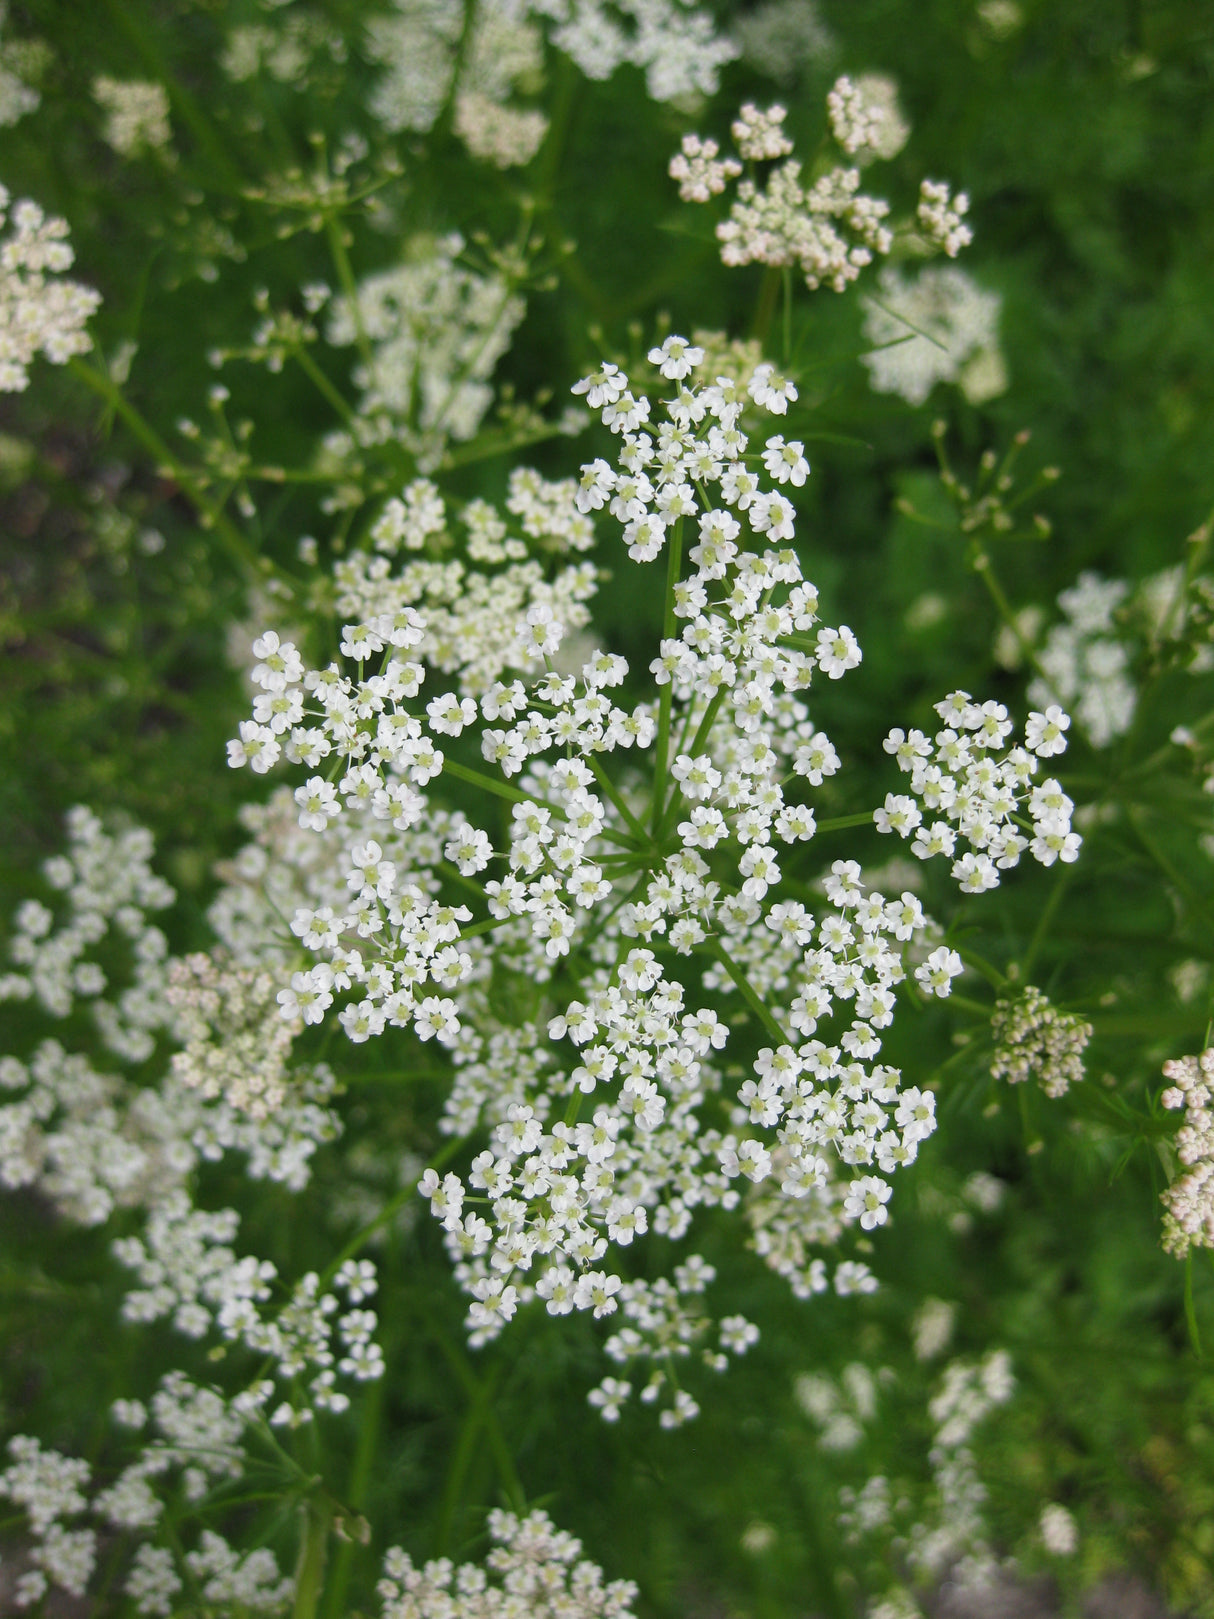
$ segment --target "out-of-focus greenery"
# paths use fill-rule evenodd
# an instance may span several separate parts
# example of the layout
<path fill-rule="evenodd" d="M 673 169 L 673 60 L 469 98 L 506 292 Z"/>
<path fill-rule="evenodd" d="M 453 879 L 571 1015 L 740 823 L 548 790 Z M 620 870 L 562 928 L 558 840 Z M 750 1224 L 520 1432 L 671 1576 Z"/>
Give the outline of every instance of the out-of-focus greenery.
<path fill-rule="evenodd" d="M 792 1300 L 784 1284 L 711 1233 L 703 1250 L 763 1340 L 705 1399 L 702 1419 L 672 1435 L 633 1415 L 610 1429 L 583 1403 L 596 1353 L 582 1321 L 530 1316 L 479 1357 L 463 1350 L 462 1310 L 437 1233 L 423 1216 L 399 1226 L 380 1251 L 386 1381 L 362 1393 L 355 1423 L 325 1433 L 326 1467 L 376 1528 L 376 1546 L 337 1554 L 366 1613 L 383 1545 L 397 1540 L 419 1556 L 467 1552 L 514 1473 L 612 1575 L 638 1579 L 646 1614 L 852 1615 L 866 1570 L 835 1524 L 837 1488 L 876 1473 L 926 1478 L 928 1368 L 909 1352 L 910 1317 L 927 1296 L 958 1304 L 957 1353 L 1009 1350 L 1019 1390 L 984 1430 L 980 1458 L 994 1543 L 1081 1590 L 1110 1568 L 1137 1569 L 1187 1612 L 1214 1612 L 1214 1270 L 1199 1252 L 1188 1273 L 1157 1245 L 1168 1130 L 1146 1128 L 1162 1060 L 1202 1045 L 1214 965 L 1214 809 L 1168 732 L 1209 712 L 1212 682 L 1164 671 L 1126 741 L 1098 753 L 1075 741 L 1066 763 L 1113 812 L 1088 824 L 1076 868 L 1024 872 L 978 904 L 1003 969 L 1031 940 L 1033 981 L 1095 1023 L 1086 1083 L 1059 1102 L 994 1085 L 981 1021 L 946 1008 L 900 1023 L 888 1051 L 909 1075 L 937 1076 L 940 1120 L 869 1259 L 883 1286 L 873 1298 Z M 358 273 L 391 264 L 404 236 L 453 228 L 508 240 L 530 210 L 544 282 L 496 376 L 522 399 L 563 391 L 604 353 L 634 356 L 663 326 L 749 335 L 768 321 L 761 270 L 724 271 L 704 217 L 678 203 L 665 166 L 685 129 L 724 134 L 740 100 L 782 98 L 798 138 L 817 140 L 826 90 L 839 71 L 892 73 L 914 136 L 881 179 L 904 208 L 921 173 L 946 175 L 972 196 L 969 273 L 1002 296 L 1008 391 L 978 408 L 943 386 L 918 410 L 868 388 L 858 300 L 820 293 L 793 308 L 812 478 L 796 501 L 804 569 L 862 641 L 864 666 L 821 706 L 865 803 L 894 785 L 879 742 L 891 724 L 926 724 L 934 698 L 957 686 L 1024 708 L 1024 674 L 995 664 L 998 618 L 938 473 L 930 422 L 945 418 L 950 462 L 972 481 L 982 452 L 1032 430 L 1018 467 L 1062 472 L 1032 503 L 1052 524 L 1049 539 L 984 543 L 1012 606 L 1046 606 L 1086 567 L 1132 581 L 1177 563 L 1214 500 L 1214 10 L 1193 0 L 1033 0 L 975 7 L 966 0 L 822 0 L 834 46 L 775 87 L 743 60 L 704 110 L 656 107 L 631 69 L 593 85 L 553 56 L 546 99 L 558 126 L 533 166 L 504 179 L 473 164 L 448 132 L 395 142 L 404 176 L 387 184 L 379 220 L 349 219 Z M 80 801 L 149 824 L 180 900 L 169 921 L 175 948 L 202 945 L 213 863 L 241 841 L 234 814 L 249 784 L 224 768 L 223 744 L 247 708 L 227 643 L 256 619 L 255 571 L 242 568 L 146 445 L 66 373 L 40 366 L 29 393 L 0 400 L 0 898 L 5 912 L 37 887 L 35 864 L 59 846 L 63 810 Z M 94 326 L 103 365 L 134 342 L 126 395 L 167 443 L 182 415 L 207 420 L 208 350 L 248 339 L 257 287 L 279 300 L 334 272 L 324 231 L 276 239 L 277 217 L 245 193 L 275 167 L 308 160 L 310 131 L 366 128 L 367 72 L 356 59 L 305 94 L 261 81 L 226 86 L 216 66 L 222 26 L 253 3 L 12 4 L 4 35 L 49 40 L 38 113 L 2 133 L 0 181 L 70 221 L 78 275 L 105 296 Z M 5 1196 L 1 1358 L 4 1421 L 97 1460 L 108 1442 L 102 1413 L 137 1359 L 148 1376 L 182 1359 L 178 1343 L 117 1322 L 118 1283 L 104 1261 L 109 1235 L 68 1232 L 20 1196 Z M 245 1197 L 247 1240 L 286 1269 L 322 1265 L 348 1232 L 348 1165 L 321 1157 L 309 1205 L 214 1174 L 207 1203 Z M 225 366 L 229 419 L 251 418 L 261 465 L 289 464 L 293 445 L 335 424 L 304 372 Z M 171 79 L 178 166 L 124 163 L 101 142 L 89 84 L 103 72 Z M 792 1391 L 801 1372 L 837 1373 L 855 1359 L 899 1373 L 862 1448 L 825 1454 Z M 439 1085 L 420 1080 L 404 1098 L 360 1074 L 356 1052 L 343 1107 L 419 1158 L 433 1147 Z M 261 555 L 290 570 L 300 534 L 334 531 L 309 484 L 285 484 L 236 527 Z M 615 649 L 639 653 L 656 626 L 619 581 L 604 588 L 599 624 Z M 1031 1528 L 1043 1501 L 1063 1501 L 1079 1519 L 1082 1552 L 1073 1568 L 1033 1551 Z M 594 435 L 539 443 L 527 457 L 554 476 L 599 453 Z M 498 456 L 442 476 L 457 493 L 500 495 L 511 461 Z M 967 1209 L 960 1189 L 976 1170 L 1007 1183 L 997 1214 Z M 216 223 L 248 252 L 194 273 Z M 924 901 L 943 917 L 955 901 L 937 877 Z M 358 0 L 317 6 L 353 29 Z M 1199 964 L 1188 999 L 1177 991 L 1177 964 Z M 892 852 L 874 833 L 857 846 L 876 863 Z"/>

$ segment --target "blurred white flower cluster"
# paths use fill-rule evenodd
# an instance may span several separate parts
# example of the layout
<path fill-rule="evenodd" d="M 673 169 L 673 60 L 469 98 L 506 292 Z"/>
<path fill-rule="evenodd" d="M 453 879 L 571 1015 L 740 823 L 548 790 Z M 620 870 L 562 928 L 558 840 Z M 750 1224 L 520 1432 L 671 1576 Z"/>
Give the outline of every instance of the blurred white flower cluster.
<path fill-rule="evenodd" d="M 571 0 L 485 0 L 476 8 L 467 40 L 463 0 L 395 0 L 391 11 L 367 21 L 367 54 L 385 70 L 372 99 L 372 110 L 388 130 L 428 131 L 450 101 L 455 130 L 474 156 L 502 168 L 526 164 L 535 154 L 549 129 L 547 115 L 517 98 L 535 95 L 543 83 L 545 34 L 591 80 L 607 80 L 625 63 L 644 70 L 649 96 L 663 103 L 716 92 L 720 68 L 739 54 L 737 45 L 716 31 L 712 16 L 687 0 Z"/>
<path fill-rule="evenodd" d="M 99 292 L 61 276 L 73 263 L 73 252 L 67 241 L 68 225 L 64 220 L 46 216 L 36 203 L 23 199 L 11 207 L 8 190 L 0 184 L 0 230 L 8 223 L 9 233 L 0 240 L 0 392 L 18 392 L 27 388 L 29 367 L 40 352 L 54 364 L 65 364 L 74 356 L 87 352 L 93 344 L 84 327 L 101 302 Z"/>
<path fill-rule="evenodd" d="M 1161 1096 L 1162 1105 L 1169 1110 L 1184 1110 L 1184 1119 L 1175 1144 L 1177 1157 L 1186 1170 L 1175 1178 L 1162 1195 L 1165 1208 L 1163 1248 L 1181 1259 L 1194 1247 L 1214 1248 L 1214 1105 L 1214 1046 L 1197 1055 L 1166 1062 L 1162 1071 L 1170 1083 Z"/>
<path fill-rule="evenodd" d="M 896 267 L 886 266 L 878 278 L 879 297 L 864 297 L 864 335 L 873 348 L 863 356 L 875 392 L 896 393 L 912 405 L 921 405 L 938 382 L 956 382 L 969 402 L 979 404 L 1005 391 L 1007 384 L 1006 366 L 1000 349 L 998 328 L 1001 300 L 998 294 L 983 291 L 968 274 L 956 267 L 932 265 L 921 269 L 912 280 Z"/>
<path fill-rule="evenodd" d="M 131 157 L 146 149 L 166 148 L 171 139 L 168 94 L 161 84 L 149 81 L 124 81 L 102 74 L 93 81 L 93 97 L 106 114 L 103 139 L 121 156 Z"/>
<path fill-rule="evenodd" d="M 466 243 L 456 232 L 437 238 L 420 238 L 408 243 L 400 265 L 364 278 L 353 298 L 334 298 L 329 314 L 327 340 L 337 347 L 359 345 L 363 353 L 354 375 L 362 394 L 353 423 L 325 439 L 321 457 L 338 469 L 360 447 L 400 437 L 425 467 L 436 464 L 449 439 L 468 440 L 476 433 L 494 397 L 489 379 L 525 313 L 525 301 L 498 271 L 483 274 L 459 262 Z"/>
<path fill-rule="evenodd" d="M 382 1603 L 382 1619 L 506 1619 L 525 1612 L 529 1619 L 632 1619 L 631 1608 L 638 1588 L 629 1581 L 605 1582 L 601 1568 L 581 1556 L 581 1542 L 554 1527 L 546 1512 L 536 1510 L 523 1517 L 498 1509 L 489 1514 L 488 1527 L 493 1546 L 483 1564 L 453 1565 L 449 1559 L 437 1559 L 417 1568 L 407 1554 L 396 1547 L 388 1552 L 378 1590 Z"/>
<path fill-rule="evenodd" d="M 1015 1384 L 1007 1352 L 996 1349 L 978 1363 L 959 1358 L 946 1363 L 927 1405 L 931 1439 L 926 1457 L 931 1478 L 926 1487 L 914 1478 L 872 1474 L 860 1488 L 844 1487 L 840 1492 L 839 1524 L 846 1544 L 880 1557 L 893 1583 L 888 1591 L 866 1609 L 867 1619 L 925 1619 L 919 1598 L 946 1577 L 951 1588 L 978 1601 L 998 1577 L 1000 1564 L 989 1541 L 983 1509 L 987 1494 L 972 1446 L 977 1428 L 1012 1397 Z M 860 1361 L 847 1366 L 837 1380 L 825 1375 L 804 1375 L 796 1383 L 797 1399 L 818 1429 L 818 1445 L 825 1450 L 853 1450 L 875 1429 L 879 1402 L 897 1388 L 897 1378 L 889 1367 L 874 1372 Z M 1060 1545 L 1060 1520 L 1049 1520 L 1054 1550 Z"/>

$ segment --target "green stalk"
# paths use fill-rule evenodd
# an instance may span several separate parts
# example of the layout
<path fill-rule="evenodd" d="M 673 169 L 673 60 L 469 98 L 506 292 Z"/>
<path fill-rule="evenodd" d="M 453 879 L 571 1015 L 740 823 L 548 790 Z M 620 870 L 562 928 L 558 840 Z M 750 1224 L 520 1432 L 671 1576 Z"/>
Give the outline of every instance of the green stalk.
<path fill-rule="evenodd" d="M 323 1589 L 323 1580 L 328 1538 L 332 1523 L 332 1508 L 326 1503 L 313 1498 L 303 1506 L 304 1525 L 295 1577 L 295 1599 L 292 1619 L 315 1619 L 319 1602 Z"/>
<path fill-rule="evenodd" d="M 782 267 L 783 319 L 783 349 L 782 360 L 785 367 L 789 364 L 791 353 L 792 286 L 792 276 L 791 265 Z"/>
<path fill-rule="evenodd" d="M 559 808 L 545 803 L 518 789 L 453 760 L 445 755 L 442 772 L 466 783 L 478 787 L 512 803 L 537 803 L 539 807 L 548 809 L 554 816 L 564 819 L 564 814 Z"/>
<path fill-rule="evenodd" d="M 152 77 L 165 86 L 174 108 L 191 131 L 200 148 L 205 151 L 229 188 L 239 191 L 243 189 L 243 176 L 229 157 L 222 141 L 196 100 L 179 82 L 169 66 L 154 35 L 135 14 L 134 8 L 118 0 L 108 0 L 108 10 L 146 65 Z"/>
<path fill-rule="evenodd" d="M 444 756 L 443 773 L 489 792 L 511 803 L 533 803 L 550 812 L 555 819 L 566 820 L 565 812 L 559 807 L 548 803 L 487 775 Z M 607 840 L 632 847 L 632 840 L 605 828 L 599 835 Z"/>
<path fill-rule="evenodd" d="M 306 348 L 300 346 L 294 350 L 294 356 L 306 374 L 333 409 L 347 422 L 354 421 L 355 412 L 318 365 Z"/>
<path fill-rule="evenodd" d="M 380 1213 L 357 1232 L 321 1272 L 320 1285 L 321 1290 L 328 1287 L 344 1263 L 357 1255 L 371 1238 L 392 1221 L 403 1207 L 416 1195 L 421 1175 L 411 1180 L 389 1199 Z M 450 1138 L 430 1161 L 427 1167 L 439 1171 L 466 1145 L 467 1137 Z"/>
<path fill-rule="evenodd" d="M 740 968 L 728 955 L 718 940 L 714 939 L 711 944 L 712 952 L 724 967 L 747 1002 L 765 1027 L 781 1045 L 792 1045 L 796 1044 L 782 1028 Z"/>
<path fill-rule="evenodd" d="M 662 819 L 667 773 L 673 690 L 673 678 L 662 687 L 659 704 L 659 719 L 656 749 L 656 764 L 651 823 L 655 833 Z M 679 517 L 674 525 L 668 546 L 668 562 L 662 636 L 663 640 L 673 639 L 676 626 L 674 590 L 680 575 L 683 519 Z"/>
<path fill-rule="evenodd" d="M 1047 936 L 1049 928 L 1074 871 L 1074 865 L 1066 865 L 1061 869 L 1038 919 L 1033 935 L 1020 965 L 1024 982 L 1028 983 L 1034 965 Z"/>
<path fill-rule="evenodd" d="M 1126 810 L 1128 820 L 1142 847 L 1178 891 L 1189 903 L 1198 919 L 1208 931 L 1214 932 L 1214 926 L 1203 898 L 1179 871 L 1145 827 L 1143 814 L 1135 806 L 1127 805 Z"/>
<path fill-rule="evenodd" d="M 479 923 L 461 929 L 459 937 L 464 940 L 480 936 L 504 925 L 515 918 L 511 915 L 503 918 L 488 918 Z"/>
<path fill-rule="evenodd" d="M 962 944 L 953 941 L 953 946 L 966 964 L 980 973 L 997 992 L 1003 989 L 1007 982 L 1006 975 L 1002 973 L 991 963 Z"/>
<path fill-rule="evenodd" d="M 973 1012 L 984 1020 L 989 1022 L 994 1010 L 992 1005 L 980 1002 L 955 992 L 951 992 L 946 998 L 949 1005 Z"/>
<path fill-rule="evenodd" d="M 360 1421 L 358 1442 L 347 1493 L 347 1504 L 352 1511 L 360 1513 L 364 1510 L 379 1434 L 385 1379 L 381 1377 L 371 1383 L 364 1400 Z M 332 1578 L 325 1605 L 325 1619 L 344 1619 L 346 1590 L 356 1542 L 346 1537 L 338 1547 L 334 1561 Z"/>
<path fill-rule="evenodd" d="M 1014 636 L 1022 657 L 1041 679 L 1050 684 L 1050 678 L 1031 643 L 1024 634 L 1007 597 L 994 573 L 990 558 L 986 551 L 981 551 L 973 563 L 974 570 L 981 577 L 1001 620 Z"/>
<path fill-rule="evenodd" d="M 356 283 L 346 248 L 341 225 L 337 214 L 329 213 L 325 220 L 326 236 L 343 293 L 350 303 L 351 316 L 355 326 L 357 347 L 364 364 L 370 366 L 373 359 L 373 351 L 363 323 L 361 308 L 358 300 Z"/>
<path fill-rule="evenodd" d="M 484 1400 L 476 1399 L 470 1402 L 461 1424 L 448 1469 L 434 1542 L 437 1555 L 442 1557 L 446 1552 L 450 1541 L 464 1481 L 476 1450 L 485 1418 L 486 1406 Z M 494 1377 L 491 1373 L 491 1379 L 486 1385 L 491 1394 Z"/>
<path fill-rule="evenodd" d="M 601 789 L 637 836 L 644 844 L 651 841 L 642 824 L 628 807 L 622 796 L 592 755 L 587 755 L 586 759 Z"/>
<path fill-rule="evenodd" d="M 844 830 L 861 826 L 874 824 L 872 811 L 864 811 L 831 818 L 816 822 L 816 832 L 820 833 Z"/>
<path fill-rule="evenodd" d="M 478 1377 L 461 1348 L 450 1340 L 431 1315 L 430 1322 L 431 1336 L 471 1400 L 482 1407 L 484 1424 L 501 1486 L 513 1511 L 525 1513 L 527 1497 L 516 1469 L 499 1420 L 496 1405 L 492 1397 L 494 1372 L 484 1382 Z"/>
<path fill-rule="evenodd" d="M 1186 1255 L 1185 1264 L 1185 1282 L 1184 1301 L 1186 1318 L 1193 1350 L 1198 1359 L 1204 1358 L 1194 1302 L 1192 1273 L 1193 1269 L 1193 1256 L 1191 1248 Z"/>
<path fill-rule="evenodd" d="M 728 688 L 722 685 L 713 696 L 689 746 L 684 750 L 693 756 L 697 755 L 708 736 L 724 701 Z"/>

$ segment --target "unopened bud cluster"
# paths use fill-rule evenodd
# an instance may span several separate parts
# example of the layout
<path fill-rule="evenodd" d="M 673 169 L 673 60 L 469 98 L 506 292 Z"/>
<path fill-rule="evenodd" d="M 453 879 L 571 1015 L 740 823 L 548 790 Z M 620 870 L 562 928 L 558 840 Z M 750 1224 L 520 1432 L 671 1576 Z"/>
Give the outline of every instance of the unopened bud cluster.
<path fill-rule="evenodd" d="M 1092 1034 L 1092 1025 L 1078 1015 L 1060 1012 L 1039 989 L 1030 985 L 1017 1000 L 998 1000 L 992 1019 L 992 1033 L 996 1048 L 991 1063 L 992 1077 L 1016 1084 L 1035 1077 L 1046 1095 L 1055 1100 L 1084 1079 L 1083 1052 Z"/>
<path fill-rule="evenodd" d="M 234 965 L 225 966 L 204 953 L 195 953 L 169 965 L 167 999 L 176 1014 L 175 1034 L 185 1048 L 173 1055 L 171 1068 L 176 1078 L 210 1098 L 225 1097 L 234 1109 L 258 1119 L 281 1107 L 289 1078 L 287 1065 L 293 1040 L 303 1023 L 283 1019 L 276 999 L 278 986 L 273 975 Z"/>
<path fill-rule="evenodd" d="M 1163 1248 L 1181 1259 L 1194 1247 L 1214 1248 L 1214 1106 L 1214 1046 L 1195 1056 L 1191 1055 L 1164 1063 L 1163 1074 L 1171 1082 L 1160 1098 L 1165 1109 L 1184 1110 L 1184 1119 L 1175 1141 L 1177 1156 L 1188 1169 L 1161 1194 L 1165 1207 Z"/>

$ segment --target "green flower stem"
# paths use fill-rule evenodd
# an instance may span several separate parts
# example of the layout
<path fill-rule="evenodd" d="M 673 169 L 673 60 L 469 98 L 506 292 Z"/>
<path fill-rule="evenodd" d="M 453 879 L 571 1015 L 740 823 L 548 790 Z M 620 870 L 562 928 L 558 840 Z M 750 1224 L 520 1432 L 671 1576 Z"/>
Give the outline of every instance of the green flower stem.
<path fill-rule="evenodd" d="M 474 351 L 465 361 L 452 380 L 431 424 L 431 432 L 441 430 L 448 413 L 456 401 L 461 390 L 474 377 L 476 368 L 498 332 L 500 322 L 505 315 L 511 299 L 515 295 L 517 284 L 512 278 L 503 277 L 504 284 L 502 294 L 492 320 L 487 326 L 484 335 Z"/>
<path fill-rule="evenodd" d="M 684 750 L 694 757 L 706 741 L 726 696 L 727 688 L 722 685 L 713 696 L 690 743 Z"/>
<path fill-rule="evenodd" d="M 416 1193 L 421 1176 L 408 1181 L 387 1203 L 379 1214 L 352 1237 L 321 1274 L 319 1284 L 321 1291 L 328 1287 L 342 1265 L 349 1259 L 355 1257 L 372 1237 L 390 1223 Z M 451 1138 L 434 1156 L 426 1167 L 439 1171 L 462 1149 L 468 1137 Z"/>
<path fill-rule="evenodd" d="M 950 1006 L 955 1006 L 974 1013 L 988 1023 L 994 1010 L 992 1005 L 980 1002 L 952 991 L 945 999 Z"/>
<path fill-rule="evenodd" d="M 360 1416 L 358 1441 L 345 1502 L 353 1513 L 361 1513 L 365 1505 L 380 1432 L 386 1377 L 382 1376 L 369 1383 Z M 332 1578 L 326 1596 L 324 1611 L 326 1619 L 345 1619 L 345 1596 L 355 1549 L 355 1541 L 346 1535 L 338 1546 L 334 1560 Z"/>
<path fill-rule="evenodd" d="M 690 726 L 690 716 L 676 747 L 676 754 L 685 753 L 694 757 L 705 742 L 716 719 L 726 694 L 726 687 L 721 687 L 713 697 L 693 737 L 688 741 L 687 732 Z M 659 841 L 668 836 L 684 802 L 682 793 L 677 784 L 672 790 L 669 800 L 664 808 L 658 835 Z"/>
<path fill-rule="evenodd" d="M 782 300 L 783 308 L 782 335 L 783 341 L 782 362 L 785 367 L 789 365 L 791 357 L 791 334 L 793 287 L 791 266 L 786 265 L 782 267 Z"/>
<path fill-rule="evenodd" d="M 1144 826 L 1144 816 L 1135 806 L 1126 805 L 1127 818 L 1144 850 L 1188 902 L 1197 918 L 1209 932 L 1214 932 L 1214 926 L 1204 899 L 1178 870 Z"/>
<path fill-rule="evenodd" d="M 662 818 L 666 785 L 673 691 L 673 678 L 662 687 L 659 703 L 659 718 L 656 748 L 656 764 L 651 823 L 655 834 Z M 668 561 L 662 634 L 663 640 L 672 639 L 676 628 L 675 601 L 675 587 L 678 582 L 681 568 L 682 533 L 683 519 L 679 518 L 675 522 L 668 545 Z"/>
<path fill-rule="evenodd" d="M 1047 936 L 1054 917 L 1073 875 L 1074 865 L 1064 865 L 1061 870 L 1039 915 L 1035 929 L 1026 951 L 1020 963 L 1022 978 L 1027 983 Z"/>
<path fill-rule="evenodd" d="M 328 1538 L 332 1525 L 333 1515 L 331 1506 L 323 1500 L 311 1498 L 301 1508 L 304 1524 L 295 1577 L 295 1599 L 292 1619 L 315 1619 L 322 1590 Z"/>
<path fill-rule="evenodd" d="M 470 1398 L 484 1407 L 483 1419 L 499 1480 L 513 1510 L 521 1514 L 526 1512 L 527 1497 L 500 1425 L 490 1383 L 478 1377 L 461 1348 L 452 1342 L 431 1317 L 431 1336 Z"/>
<path fill-rule="evenodd" d="M 779 267 L 770 265 L 765 268 L 760 284 L 750 335 L 765 347 L 781 291 L 781 275 Z"/>
<path fill-rule="evenodd" d="M 469 448 L 445 453 L 440 464 L 441 469 L 446 471 L 508 454 L 565 435 L 562 425 L 556 422 L 546 422 L 543 427 L 516 433 L 500 433 L 495 437 L 491 431 L 481 434 L 476 444 Z"/>
<path fill-rule="evenodd" d="M 1185 1314 L 1193 1350 L 1198 1359 L 1204 1358 L 1193 1293 L 1193 1252 L 1191 1248 L 1186 1254 L 1184 1294 Z"/>
<path fill-rule="evenodd" d="M 347 251 L 341 223 L 337 213 L 329 213 L 325 219 L 326 236 L 340 285 L 350 305 L 351 315 L 355 327 L 357 347 L 364 364 L 370 366 L 373 359 L 373 351 L 365 329 L 357 292 L 357 286 Z"/>
<path fill-rule="evenodd" d="M 601 789 L 626 822 L 643 845 L 652 842 L 643 825 L 629 808 L 621 795 L 593 755 L 587 755 L 586 759 Z"/>
<path fill-rule="evenodd" d="M 1124 772 L 1122 780 L 1130 781 L 1142 776 L 1154 775 L 1176 752 L 1176 745 L 1169 740 L 1135 767 Z M 1214 728 L 1214 710 L 1188 727 L 1195 737 L 1200 736 Z"/>
<path fill-rule="evenodd" d="M 1013 635 L 1022 656 L 1040 678 L 1051 685 L 1050 676 L 1041 663 L 1036 651 L 1022 630 L 1009 601 L 994 571 L 989 555 L 980 549 L 973 562 L 973 568 L 982 580 L 1001 620 Z"/>
<path fill-rule="evenodd" d="M 293 350 L 294 356 L 303 370 L 329 404 L 348 423 L 355 419 L 355 412 L 319 366 L 309 351 L 301 345 Z"/>
<path fill-rule="evenodd" d="M 483 935 L 505 925 L 516 918 L 511 915 L 503 918 L 489 918 L 465 928 L 461 929 L 459 937 L 464 940 Z"/>
<path fill-rule="evenodd" d="M 996 991 L 1003 989 L 1007 982 L 1007 976 L 984 958 L 956 941 L 950 942 L 967 966 L 972 967 L 981 974 Z"/>
<path fill-rule="evenodd" d="M 483 773 L 454 761 L 448 756 L 444 756 L 442 772 L 466 783 L 480 788 L 512 803 L 534 803 L 548 810 L 555 816 L 565 819 L 562 811 L 504 782 L 500 782 Z"/>
<path fill-rule="evenodd" d="M 794 1045 L 795 1041 L 784 1031 L 738 965 L 731 959 L 718 940 L 711 941 L 711 951 L 724 967 L 745 999 L 762 1023 L 780 1044 Z"/>
<path fill-rule="evenodd" d="M 450 1541 L 464 1481 L 475 1454 L 486 1414 L 487 1399 L 470 1401 L 462 1420 L 448 1467 L 433 1548 L 439 1557 L 445 1555 Z M 495 1368 L 483 1384 L 488 1399 L 494 1394 L 499 1373 Z"/>
<path fill-rule="evenodd" d="M 451 75 L 446 94 L 433 128 L 445 136 L 449 135 L 453 125 L 456 102 L 464 70 L 474 37 L 478 10 L 478 0 L 464 0 L 462 23 L 452 65 Z"/>
<path fill-rule="evenodd" d="M 839 831 L 874 824 L 872 811 L 864 811 L 831 818 L 816 822 L 816 832 L 821 833 Z"/>
<path fill-rule="evenodd" d="M 562 820 L 566 818 L 563 810 L 483 773 L 454 761 L 448 756 L 444 756 L 442 772 L 512 803 L 531 803 L 549 811 L 556 818 Z M 599 835 L 609 840 L 632 848 L 632 840 L 605 828 Z M 645 837 L 644 828 L 639 828 L 641 835 Z"/>

